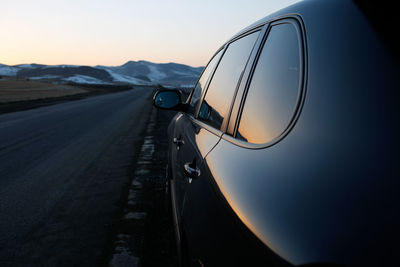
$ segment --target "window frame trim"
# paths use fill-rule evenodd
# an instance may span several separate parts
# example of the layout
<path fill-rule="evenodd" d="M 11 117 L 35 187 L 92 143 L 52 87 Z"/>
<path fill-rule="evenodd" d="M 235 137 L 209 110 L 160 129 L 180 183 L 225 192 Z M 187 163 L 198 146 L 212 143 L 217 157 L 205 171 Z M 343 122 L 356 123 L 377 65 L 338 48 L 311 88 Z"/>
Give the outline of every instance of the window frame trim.
<path fill-rule="evenodd" d="M 247 31 L 240 34 L 240 35 L 236 36 L 225 43 L 215 54 L 215 55 L 222 50 L 224 50 L 221 56 L 209 77 L 206 84 L 205 89 L 202 95 L 198 105 L 195 110 L 193 118 L 197 121 L 214 129 L 219 133 L 225 133 L 229 120 L 231 112 L 232 107 L 240 84 L 244 75 L 243 75 L 250 61 L 249 60 L 254 51 L 258 49 L 259 42 L 262 37 L 264 32 L 263 28 L 266 24 L 262 24 L 255 27 Z M 243 72 L 240 76 L 238 81 L 235 87 L 231 102 L 230 102 L 228 110 L 227 110 L 220 129 L 216 129 L 214 126 L 209 125 L 205 122 L 199 120 L 198 117 L 201 107 L 209 88 L 209 86 L 213 79 L 216 71 L 218 69 L 219 65 L 225 54 L 230 44 L 244 37 L 253 33 L 257 32 L 258 30 L 260 33 L 255 42 L 246 61 Z"/>
<path fill-rule="evenodd" d="M 300 16 L 296 14 L 292 14 L 276 18 L 266 23 L 265 33 L 259 46 L 255 57 L 248 71 L 248 76 L 244 78 L 246 79 L 242 86 L 243 91 L 241 96 L 239 95 L 234 99 L 233 108 L 230 115 L 234 114 L 236 116 L 230 116 L 228 127 L 222 137 L 225 140 L 239 146 L 252 149 L 259 149 L 272 146 L 278 143 L 288 135 L 298 120 L 305 101 L 308 72 L 307 73 L 308 66 L 308 60 L 306 36 L 304 23 Z M 281 24 L 288 24 L 286 23 L 292 24 L 296 29 L 299 42 L 300 68 L 300 76 L 297 100 L 290 121 L 283 131 L 275 138 L 266 143 L 258 144 L 252 143 L 238 139 L 237 134 L 244 106 L 249 88 L 259 59 L 272 27 Z M 235 107 L 236 100 L 240 104 Z"/>
<path fill-rule="evenodd" d="M 210 59 L 207 64 L 204 68 L 195 84 L 194 84 L 193 88 L 190 93 L 186 101 L 186 104 L 190 104 L 191 101 L 194 93 L 194 91 L 198 84 L 202 76 L 207 68 L 211 62 L 217 55 L 220 52 L 225 49 L 225 46 L 222 46 L 216 51 Z M 220 58 L 212 70 L 211 69 L 210 75 L 207 79 L 204 87 L 207 88 L 210 80 L 210 78 L 213 74 L 218 64 L 224 53 L 223 51 Z M 203 94 L 205 90 L 203 90 L 202 94 L 200 97 L 199 103 L 201 102 L 203 95 Z M 196 114 L 197 110 L 197 106 L 196 106 L 194 114 L 192 114 L 193 116 Z"/>
<path fill-rule="evenodd" d="M 221 131 L 225 133 L 228 129 L 231 119 L 232 113 L 237 96 L 240 91 L 240 88 L 242 84 L 242 81 L 246 81 L 248 76 L 247 69 L 253 65 L 255 58 L 259 50 L 266 32 L 268 23 L 264 23 L 250 30 L 245 32 L 246 35 L 259 31 L 260 32 L 247 60 L 244 68 L 241 74 L 237 84 L 228 110 L 223 122 L 221 126 Z M 236 40 L 239 38 L 235 38 L 232 40 Z M 242 34 L 241 36 L 245 37 Z"/>
<path fill-rule="evenodd" d="M 264 42 L 265 37 L 268 29 L 269 23 L 265 23 L 260 26 L 261 30 L 260 35 L 247 62 L 240 81 L 236 89 L 231 105 L 229 113 L 229 119 L 227 120 L 227 124 L 224 132 L 228 134 L 233 135 L 233 131 L 234 132 L 239 109 L 241 105 L 241 101 L 243 101 L 243 94 L 245 89 L 248 82 L 248 78 L 250 74 L 254 64 L 255 60 L 257 59 L 260 52 L 260 48 Z"/>
<path fill-rule="evenodd" d="M 210 74 L 209 78 L 208 78 L 203 92 L 200 98 L 199 103 L 197 106 L 193 115 L 193 117 L 197 120 L 200 110 L 200 109 L 205 97 L 208 90 L 208 88 L 217 69 L 222 59 L 225 54 L 227 47 L 227 43 L 221 47 L 215 55 L 221 51 L 222 51 L 222 53 L 218 61 L 213 69 Z"/>

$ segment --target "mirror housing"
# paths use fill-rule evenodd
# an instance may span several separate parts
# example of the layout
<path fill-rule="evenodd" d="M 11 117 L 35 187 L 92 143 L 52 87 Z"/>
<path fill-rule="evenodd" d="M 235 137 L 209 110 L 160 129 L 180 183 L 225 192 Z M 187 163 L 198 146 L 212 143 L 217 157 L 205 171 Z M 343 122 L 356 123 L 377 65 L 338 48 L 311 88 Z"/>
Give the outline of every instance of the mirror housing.
<path fill-rule="evenodd" d="M 182 104 L 181 95 L 181 91 L 174 89 L 175 90 L 163 89 L 159 89 L 161 90 L 157 90 L 153 97 L 153 105 L 156 107 L 160 109 L 173 110 L 179 111 L 186 112 L 187 106 L 187 104 L 183 103 Z"/>

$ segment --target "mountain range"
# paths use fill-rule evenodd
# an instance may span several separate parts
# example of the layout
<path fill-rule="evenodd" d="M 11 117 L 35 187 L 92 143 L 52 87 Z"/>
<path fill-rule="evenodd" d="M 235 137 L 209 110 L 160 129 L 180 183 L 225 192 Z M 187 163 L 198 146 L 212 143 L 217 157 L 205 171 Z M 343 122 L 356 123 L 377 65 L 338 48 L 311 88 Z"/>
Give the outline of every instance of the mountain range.
<path fill-rule="evenodd" d="M 94 66 L 68 65 L 54 65 L 32 64 L 8 65 L 0 64 L 0 75 L 7 76 L 13 76 L 18 78 L 34 80 L 49 80 L 59 82 L 85 84 L 123 84 L 146 85 L 152 85 L 159 84 L 164 86 L 185 87 L 192 87 L 202 72 L 203 67 L 192 67 L 187 65 L 174 63 L 154 63 L 142 60 L 140 61 L 129 61 L 120 66 L 104 66 L 100 65 Z"/>

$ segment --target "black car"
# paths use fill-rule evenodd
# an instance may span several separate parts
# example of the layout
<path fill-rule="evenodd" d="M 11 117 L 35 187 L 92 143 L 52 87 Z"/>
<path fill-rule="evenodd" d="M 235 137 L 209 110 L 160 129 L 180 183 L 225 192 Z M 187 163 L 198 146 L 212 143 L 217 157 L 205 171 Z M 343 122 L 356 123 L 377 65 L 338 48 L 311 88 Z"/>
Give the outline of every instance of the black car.
<path fill-rule="evenodd" d="M 233 37 L 217 51 L 206 67 L 186 102 L 181 102 L 180 92 L 176 90 L 159 90 L 154 97 L 154 105 L 160 108 L 178 110 L 168 129 L 169 141 L 168 178 L 178 245 L 183 265 L 218 266 L 337 266 L 400 266 L 399 205 L 399 84 L 397 29 L 393 12 L 385 13 L 371 2 L 335 1 L 304 1 L 284 9 L 253 24 Z"/>

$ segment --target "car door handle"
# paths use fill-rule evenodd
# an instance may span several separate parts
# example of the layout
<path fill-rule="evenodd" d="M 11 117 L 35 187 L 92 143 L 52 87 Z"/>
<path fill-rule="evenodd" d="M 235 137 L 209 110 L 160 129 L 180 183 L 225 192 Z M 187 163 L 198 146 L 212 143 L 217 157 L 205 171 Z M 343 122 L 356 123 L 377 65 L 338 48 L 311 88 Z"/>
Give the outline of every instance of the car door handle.
<path fill-rule="evenodd" d="M 191 178 L 195 178 L 199 176 L 200 176 L 200 169 L 192 165 L 194 165 L 194 164 L 189 162 L 187 163 L 185 163 L 184 166 L 185 174 Z"/>
<path fill-rule="evenodd" d="M 184 140 L 180 139 L 179 139 L 175 137 L 174 139 L 173 137 L 173 143 L 177 145 L 178 146 L 184 145 Z"/>

